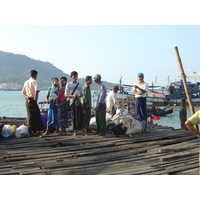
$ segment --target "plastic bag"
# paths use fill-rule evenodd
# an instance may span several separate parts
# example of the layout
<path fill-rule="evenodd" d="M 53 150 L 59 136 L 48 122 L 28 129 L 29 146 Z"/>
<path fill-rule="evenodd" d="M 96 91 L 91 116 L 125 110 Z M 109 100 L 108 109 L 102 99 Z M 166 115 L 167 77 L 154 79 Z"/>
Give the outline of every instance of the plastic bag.
<path fill-rule="evenodd" d="M 13 127 L 12 127 L 9 125 L 4 125 L 4 127 L 2 129 L 2 134 L 1 132 L 2 137 L 7 138 L 11 136 L 12 136 L 12 135 L 14 131 Z"/>
<path fill-rule="evenodd" d="M 126 128 L 127 126 L 126 134 L 130 135 L 138 133 L 142 133 L 142 126 L 140 122 L 132 117 L 131 115 L 127 115 L 123 120 L 123 124 Z"/>
<path fill-rule="evenodd" d="M 12 134 L 14 136 L 16 133 L 16 129 L 17 129 L 16 125 L 12 125 L 12 127 L 14 130 Z"/>
<path fill-rule="evenodd" d="M 26 137 L 30 136 L 28 129 L 28 127 L 24 125 L 22 125 L 18 128 L 17 128 L 15 136 L 18 138 L 22 137 Z"/>

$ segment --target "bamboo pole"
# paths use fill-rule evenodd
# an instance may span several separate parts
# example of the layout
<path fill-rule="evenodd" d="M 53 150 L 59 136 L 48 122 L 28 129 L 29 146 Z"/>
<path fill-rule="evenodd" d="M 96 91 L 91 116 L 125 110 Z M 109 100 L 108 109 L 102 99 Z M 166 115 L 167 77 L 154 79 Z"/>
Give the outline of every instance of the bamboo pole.
<path fill-rule="evenodd" d="M 200 75 L 200 73 L 198 72 L 192 71 L 194 70 L 186 69 L 187 70 L 196 74 Z"/>
<path fill-rule="evenodd" d="M 175 52 L 176 56 L 180 71 L 180 75 L 181 75 L 185 91 L 188 102 L 188 103 L 190 110 L 191 114 L 194 115 L 195 111 L 193 105 L 192 106 L 192 101 L 190 96 L 188 87 L 186 79 L 186 74 L 185 76 L 184 70 L 183 68 L 181 59 L 179 53 L 177 45 L 176 47 L 174 47 Z M 198 131 L 198 125 L 197 125 L 195 127 Z"/>
<path fill-rule="evenodd" d="M 189 78 L 200 79 L 200 76 L 189 76 L 185 75 L 186 78 Z M 171 74 L 168 75 L 170 76 L 183 77 L 181 75 Z"/>

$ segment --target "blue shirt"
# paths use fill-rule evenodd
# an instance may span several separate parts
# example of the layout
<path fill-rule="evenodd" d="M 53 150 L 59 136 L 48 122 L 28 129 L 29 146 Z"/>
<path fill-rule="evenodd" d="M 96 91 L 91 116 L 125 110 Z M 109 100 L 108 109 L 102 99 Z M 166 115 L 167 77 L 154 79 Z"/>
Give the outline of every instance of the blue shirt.
<path fill-rule="evenodd" d="M 106 94 L 106 88 L 103 84 L 102 81 L 100 84 L 99 82 L 98 89 L 98 97 L 97 104 L 101 103 L 102 104 L 106 103 L 105 102 Z"/>

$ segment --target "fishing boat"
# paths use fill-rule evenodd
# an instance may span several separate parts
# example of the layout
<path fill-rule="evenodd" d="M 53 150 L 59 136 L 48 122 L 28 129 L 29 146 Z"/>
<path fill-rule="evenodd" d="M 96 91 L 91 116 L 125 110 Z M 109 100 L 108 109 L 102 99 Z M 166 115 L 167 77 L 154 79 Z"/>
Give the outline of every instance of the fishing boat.
<path fill-rule="evenodd" d="M 173 82 L 168 85 L 165 90 L 161 91 L 157 91 L 152 89 L 149 93 L 148 101 L 152 102 L 157 106 L 170 105 L 174 105 L 175 103 L 178 107 L 180 104 L 180 99 L 184 98 L 185 100 L 186 98 L 186 96 L 183 83 L 182 80 L 181 81 Z M 191 98 L 194 106 L 199 106 L 200 104 L 200 82 L 195 83 L 187 82 L 188 87 Z"/>
<path fill-rule="evenodd" d="M 172 82 L 168 85 L 166 87 L 158 86 L 149 86 L 149 95 L 147 98 L 147 102 L 151 103 L 155 106 L 165 106 L 169 105 L 172 106 L 176 103 L 176 106 L 180 106 L 180 99 L 184 98 L 186 100 L 186 96 L 183 83 L 182 81 Z M 189 82 L 187 82 L 188 87 L 189 91 L 193 104 L 193 106 L 200 106 L 200 82 L 193 83 Z M 123 86 L 120 82 L 120 93 L 118 96 L 123 99 L 125 97 L 130 98 L 130 97 L 134 98 L 134 94 L 131 92 L 133 86 L 131 85 L 123 84 Z"/>

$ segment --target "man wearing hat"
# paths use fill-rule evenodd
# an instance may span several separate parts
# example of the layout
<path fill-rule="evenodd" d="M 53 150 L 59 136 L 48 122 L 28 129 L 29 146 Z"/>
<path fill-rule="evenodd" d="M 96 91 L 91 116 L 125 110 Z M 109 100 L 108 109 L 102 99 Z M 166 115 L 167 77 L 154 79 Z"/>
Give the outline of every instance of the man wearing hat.
<path fill-rule="evenodd" d="M 106 132 L 106 106 L 105 102 L 106 94 L 106 88 L 101 81 L 101 75 L 99 74 L 97 74 L 93 77 L 96 84 L 97 83 L 98 85 L 98 97 L 96 111 L 96 115 L 97 131 L 97 135 L 99 135 L 104 136 Z"/>
<path fill-rule="evenodd" d="M 114 85 L 112 90 L 108 93 L 106 104 L 107 105 L 107 109 L 106 111 L 113 117 L 116 113 L 116 111 L 118 107 L 117 94 L 115 94 L 119 91 L 119 87 L 118 85 Z"/>
<path fill-rule="evenodd" d="M 135 95 L 136 101 L 135 101 L 137 116 L 139 119 L 143 119 L 143 120 L 147 121 L 146 103 L 146 98 L 148 91 L 148 85 L 145 81 L 144 83 L 144 75 L 143 73 L 139 73 L 138 76 L 138 81 L 133 87 L 133 91 L 132 91 Z"/>

